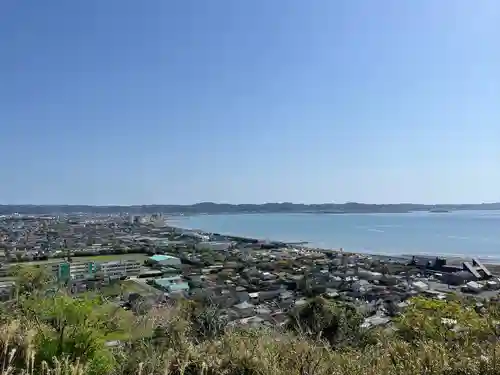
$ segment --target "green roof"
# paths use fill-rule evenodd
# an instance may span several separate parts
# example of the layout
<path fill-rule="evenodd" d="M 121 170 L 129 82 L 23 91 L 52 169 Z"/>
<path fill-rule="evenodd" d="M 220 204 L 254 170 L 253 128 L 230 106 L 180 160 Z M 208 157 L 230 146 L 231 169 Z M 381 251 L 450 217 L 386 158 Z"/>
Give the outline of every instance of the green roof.
<path fill-rule="evenodd" d="M 150 257 L 149 259 L 153 261 L 160 262 L 167 260 L 178 259 L 178 258 L 172 256 L 166 255 L 157 254 Z"/>

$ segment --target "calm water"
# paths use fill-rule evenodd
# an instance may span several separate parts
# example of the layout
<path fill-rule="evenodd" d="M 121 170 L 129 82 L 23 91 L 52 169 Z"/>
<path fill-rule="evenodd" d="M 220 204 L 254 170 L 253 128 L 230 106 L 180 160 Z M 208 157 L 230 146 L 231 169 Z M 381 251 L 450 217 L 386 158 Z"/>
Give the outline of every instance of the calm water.
<path fill-rule="evenodd" d="M 325 248 L 343 248 L 348 251 L 388 254 L 436 254 L 454 256 L 479 256 L 487 259 L 500 260 L 500 211 L 462 211 L 450 213 L 430 213 L 426 212 L 405 214 L 252 214 L 230 215 L 204 215 L 180 218 L 173 221 L 175 225 L 212 232 L 283 241 L 307 241 L 312 245 Z"/>

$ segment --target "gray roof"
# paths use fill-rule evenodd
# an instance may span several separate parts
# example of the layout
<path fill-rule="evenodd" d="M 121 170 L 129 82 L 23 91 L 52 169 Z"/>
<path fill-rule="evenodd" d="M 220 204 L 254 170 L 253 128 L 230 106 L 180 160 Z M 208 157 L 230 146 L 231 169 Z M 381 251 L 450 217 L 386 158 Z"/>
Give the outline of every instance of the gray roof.
<path fill-rule="evenodd" d="M 240 309 L 244 309 L 253 308 L 254 306 L 254 305 L 249 303 L 245 301 L 245 302 L 240 303 L 234 306 L 235 308 Z"/>

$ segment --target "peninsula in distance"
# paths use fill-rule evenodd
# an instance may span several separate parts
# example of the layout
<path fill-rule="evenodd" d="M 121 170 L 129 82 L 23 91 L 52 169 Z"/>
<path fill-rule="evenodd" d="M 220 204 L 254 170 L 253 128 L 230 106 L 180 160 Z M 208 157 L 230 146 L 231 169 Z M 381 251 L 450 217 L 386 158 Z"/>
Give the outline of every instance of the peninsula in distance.
<path fill-rule="evenodd" d="M 81 205 L 0 205 L 0 215 L 19 214 L 63 214 L 80 212 L 81 213 L 98 213 L 102 214 L 123 213 L 149 214 L 160 212 L 174 215 L 179 214 L 187 215 L 208 214 L 234 214 L 257 213 L 309 213 L 322 214 L 365 213 L 406 213 L 418 211 L 441 212 L 464 210 L 500 210 L 500 202 L 494 203 L 468 204 L 439 204 L 433 205 L 404 203 L 396 204 L 370 204 L 351 202 L 340 204 L 331 203 L 315 204 L 298 204 L 286 202 L 282 203 L 248 204 L 231 204 L 207 202 L 202 202 L 190 205 L 111 205 L 107 206 Z"/>

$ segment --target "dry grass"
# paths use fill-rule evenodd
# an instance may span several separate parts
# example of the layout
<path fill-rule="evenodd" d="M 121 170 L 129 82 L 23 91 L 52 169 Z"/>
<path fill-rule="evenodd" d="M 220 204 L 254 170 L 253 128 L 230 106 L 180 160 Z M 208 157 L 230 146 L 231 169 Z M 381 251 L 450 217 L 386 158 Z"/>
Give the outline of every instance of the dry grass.
<path fill-rule="evenodd" d="M 358 375 L 500 375 L 500 361 L 497 355 L 500 345 L 496 339 L 488 342 L 461 341 L 460 345 L 450 342 L 428 339 L 419 340 L 409 343 L 395 335 L 381 335 L 376 344 L 362 348 L 350 347 L 333 351 L 327 344 L 273 329 L 247 330 L 238 329 L 228 330 L 221 338 L 199 342 L 192 339 L 190 323 L 184 318 L 181 306 L 172 308 L 154 311 L 150 314 L 151 324 L 162 328 L 163 335 L 155 342 L 147 341 L 136 342 L 115 352 L 116 363 L 112 372 L 100 373 L 87 364 L 77 360 L 71 361 L 66 358 L 55 359 L 51 364 L 37 361 L 36 349 L 33 338 L 37 330 L 28 322 L 13 320 L 0 326 L 0 375 L 14 374 L 31 375 L 102 375 L 106 374 L 113 375 L 214 375 L 218 374 L 233 375 Z"/>
<path fill-rule="evenodd" d="M 234 332 L 224 336 L 221 341 L 206 343 L 198 346 L 190 345 L 167 349 L 162 352 L 157 352 L 146 361 L 140 363 L 141 374 L 223 374 L 232 375 L 240 374 L 313 375 L 354 375 L 439 374 L 454 375 L 465 374 L 476 375 L 500 374 L 498 363 L 487 350 L 498 349 L 497 345 L 487 347 L 475 346 L 454 350 L 445 349 L 442 344 L 435 342 L 423 342 L 414 346 L 398 340 L 360 350 L 352 349 L 341 351 L 334 351 L 318 343 L 313 343 L 297 337 L 272 333 L 242 332 Z"/>
<path fill-rule="evenodd" d="M 1 375 L 9 375 L 13 374 L 26 375 L 82 375 L 86 374 L 86 367 L 78 361 L 69 361 L 68 358 L 55 359 L 53 364 L 51 365 L 43 361 L 38 364 L 36 360 L 36 349 L 33 344 L 33 338 L 36 332 L 30 325 L 23 325 L 19 320 L 15 320 L 0 326 L 0 351 Z"/>

